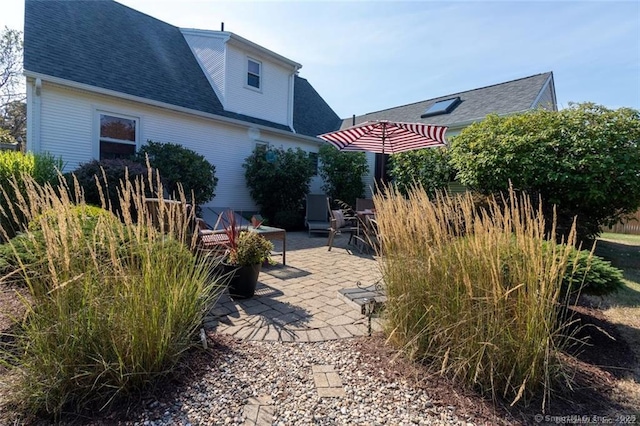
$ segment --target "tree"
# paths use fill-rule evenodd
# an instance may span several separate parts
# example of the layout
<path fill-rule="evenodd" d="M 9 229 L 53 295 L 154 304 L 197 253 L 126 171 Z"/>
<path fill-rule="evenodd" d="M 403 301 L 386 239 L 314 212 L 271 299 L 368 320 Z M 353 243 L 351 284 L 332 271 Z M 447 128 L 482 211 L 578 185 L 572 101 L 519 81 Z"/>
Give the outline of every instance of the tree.
<path fill-rule="evenodd" d="M 319 151 L 319 157 L 320 163 L 319 172 L 324 182 L 322 188 L 331 198 L 340 200 L 354 207 L 356 199 L 364 196 L 365 185 L 362 178 L 369 170 L 365 154 L 362 152 L 343 152 L 330 145 L 322 145 Z"/>
<path fill-rule="evenodd" d="M 15 140 L 21 141 L 26 141 L 26 103 L 19 100 L 8 102 L 4 109 L 4 117 L 1 117 L 0 124 L 0 128 L 4 128 Z"/>
<path fill-rule="evenodd" d="M 452 165 L 458 169 L 458 177 L 463 184 L 485 193 L 494 193 L 507 190 L 511 181 L 514 188 L 541 198 L 548 217 L 552 214 L 553 205 L 557 208 L 559 231 L 567 231 L 576 216 L 579 239 L 591 239 L 599 235 L 601 227 L 615 222 L 640 208 L 640 112 L 629 108 L 611 109 L 591 103 L 571 104 L 569 108 L 559 111 L 539 110 L 507 117 L 492 116 L 463 130 L 452 143 Z"/>
<path fill-rule="evenodd" d="M 23 47 L 22 32 L 5 27 L 0 34 L 0 127 L 8 130 L 16 140 L 20 137 L 24 139 L 24 118 L 26 115 L 26 111 L 19 106 L 25 98 L 24 89 L 22 85 L 22 55 Z M 17 118 L 21 115 L 23 118 Z"/>
<path fill-rule="evenodd" d="M 412 185 L 419 183 L 431 196 L 438 190 L 445 189 L 450 181 L 454 180 L 455 176 L 455 171 L 450 162 L 450 157 L 449 150 L 444 147 L 438 147 L 436 148 L 428 148 L 401 153 L 390 156 L 390 166 L 389 171 L 394 183 L 402 193 L 407 194 Z"/>
<path fill-rule="evenodd" d="M 252 197 L 261 210 L 261 214 L 267 218 L 271 224 L 288 229 L 294 229 L 302 225 L 302 210 L 305 196 L 309 193 L 309 188 L 313 172 L 310 166 L 309 155 L 300 148 L 290 149 L 257 146 L 250 156 L 246 158 L 244 164 L 246 182 Z"/>

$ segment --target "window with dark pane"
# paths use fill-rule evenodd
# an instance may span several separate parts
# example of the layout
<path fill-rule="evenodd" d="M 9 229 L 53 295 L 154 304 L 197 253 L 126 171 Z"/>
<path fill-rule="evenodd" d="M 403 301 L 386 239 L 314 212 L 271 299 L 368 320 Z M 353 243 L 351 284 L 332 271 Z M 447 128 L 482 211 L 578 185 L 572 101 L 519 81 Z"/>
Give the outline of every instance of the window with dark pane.
<path fill-rule="evenodd" d="M 427 109 L 421 116 L 421 118 L 424 118 L 437 115 L 447 114 L 453 111 L 457 105 L 461 102 L 460 97 L 453 98 L 442 100 L 436 102 Z"/>
<path fill-rule="evenodd" d="M 318 173 L 318 153 L 313 152 L 309 153 L 308 154 L 309 162 L 312 172 L 313 170 L 313 175 L 317 175 Z"/>
<path fill-rule="evenodd" d="M 261 74 L 261 65 L 259 62 L 249 59 L 248 61 L 247 85 L 259 89 L 261 86 L 260 82 Z"/>
<path fill-rule="evenodd" d="M 100 114 L 100 134 L 99 138 L 100 146 L 100 159 L 128 158 L 136 152 L 136 127 L 137 123 L 135 119 L 121 117 L 104 114 Z"/>

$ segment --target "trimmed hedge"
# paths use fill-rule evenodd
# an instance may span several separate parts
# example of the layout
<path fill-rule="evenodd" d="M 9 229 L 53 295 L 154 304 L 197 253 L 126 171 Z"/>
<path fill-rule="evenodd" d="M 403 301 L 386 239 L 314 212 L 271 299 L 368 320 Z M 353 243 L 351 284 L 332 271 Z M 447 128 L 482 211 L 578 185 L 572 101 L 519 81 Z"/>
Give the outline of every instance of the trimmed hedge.
<path fill-rule="evenodd" d="M 159 172 L 165 190 L 175 198 L 179 192 L 179 185 L 182 185 L 186 197 L 190 199 L 193 191 L 196 206 L 203 204 L 215 197 L 215 189 L 217 185 L 218 179 L 215 175 L 215 167 L 203 156 L 194 151 L 179 144 L 171 143 L 162 143 L 149 140 L 132 159 L 142 165 L 146 165 L 148 155 L 149 165 Z"/>
<path fill-rule="evenodd" d="M 148 180 L 148 171 L 147 167 L 131 160 L 119 159 L 108 159 L 103 161 L 94 160 L 88 163 L 81 164 L 79 168 L 70 173 L 64 174 L 69 188 L 74 188 L 73 175 L 77 180 L 84 193 L 84 201 L 88 204 L 103 207 L 115 213 L 121 212 L 119 197 L 119 191 L 121 187 L 121 183 L 127 180 L 133 184 L 135 183 L 136 179 Z M 104 191 L 104 207 L 101 195 L 101 190 Z"/>
<path fill-rule="evenodd" d="M 300 228 L 303 224 L 303 209 L 305 196 L 309 193 L 310 183 L 314 172 L 311 168 L 308 154 L 300 148 L 292 149 L 256 147 L 251 155 L 245 159 L 243 166 L 245 170 L 245 179 L 253 199 L 260 208 L 261 214 L 268 219 L 270 224 L 290 230 Z"/>
<path fill-rule="evenodd" d="M 46 242 L 42 230 L 44 225 L 58 227 L 59 214 L 51 210 L 31 220 L 27 227 L 29 232 L 18 235 L 5 244 L 0 244 L 0 275 L 6 275 L 21 270 L 21 265 L 25 265 L 24 272 L 28 272 L 31 268 L 27 266 L 43 261 L 46 257 Z M 71 212 L 79 219 L 82 226 L 82 232 L 86 238 L 90 238 L 93 234 L 97 223 L 100 219 L 112 222 L 114 226 L 119 226 L 119 220 L 109 212 L 101 208 L 89 205 L 79 205 L 72 208 Z M 25 276 L 15 273 L 12 277 L 12 283 L 23 283 Z"/>

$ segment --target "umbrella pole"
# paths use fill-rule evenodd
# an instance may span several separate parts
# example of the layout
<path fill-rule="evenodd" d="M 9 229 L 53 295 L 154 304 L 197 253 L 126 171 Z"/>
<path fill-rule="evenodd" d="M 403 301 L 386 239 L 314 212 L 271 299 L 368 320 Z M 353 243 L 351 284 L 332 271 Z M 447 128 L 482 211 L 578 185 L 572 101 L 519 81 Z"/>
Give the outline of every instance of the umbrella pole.
<path fill-rule="evenodd" d="M 382 122 L 382 154 L 377 156 L 376 167 L 376 191 L 383 188 L 386 183 L 386 159 L 385 152 L 386 130 L 386 124 L 388 123 Z"/>

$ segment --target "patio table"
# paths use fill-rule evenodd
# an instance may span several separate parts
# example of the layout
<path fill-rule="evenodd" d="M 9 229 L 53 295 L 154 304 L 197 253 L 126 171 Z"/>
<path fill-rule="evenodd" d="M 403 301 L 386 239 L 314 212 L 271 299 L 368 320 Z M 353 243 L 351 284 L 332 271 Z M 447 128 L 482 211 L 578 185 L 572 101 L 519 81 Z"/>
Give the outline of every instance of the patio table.
<path fill-rule="evenodd" d="M 249 231 L 255 232 L 262 236 L 266 239 L 270 241 L 278 240 L 282 241 L 282 265 L 286 266 L 286 229 L 277 228 L 263 225 L 258 226 L 260 227 L 248 226 Z"/>

